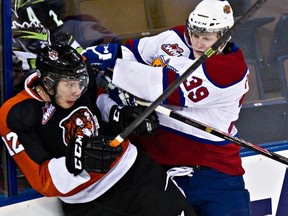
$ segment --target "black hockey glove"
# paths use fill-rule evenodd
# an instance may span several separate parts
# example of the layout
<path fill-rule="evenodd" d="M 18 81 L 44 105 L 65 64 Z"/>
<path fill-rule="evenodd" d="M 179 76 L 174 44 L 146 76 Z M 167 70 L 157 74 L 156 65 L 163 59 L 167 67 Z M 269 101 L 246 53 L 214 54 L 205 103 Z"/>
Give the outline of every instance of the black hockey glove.
<path fill-rule="evenodd" d="M 85 170 L 89 172 L 105 173 L 109 171 L 111 165 L 116 159 L 118 157 L 122 154 L 122 147 L 121 145 L 116 147 L 111 147 L 109 143 L 113 138 L 110 139 L 106 137 L 98 136 L 96 137 L 90 138 L 84 152 L 84 158 Z"/>
<path fill-rule="evenodd" d="M 146 108 L 147 107 L 141 106 L 119 106 L 115 105 L 111 108 L 109 116 L 109 122 L 112 126 L 113 129 L 119 133 L 121 132 L 135 120 Z M 159 122 L 158 117 L 155 111 L 154 111 L 147 117 L 138 126 L 133 132 L 134 135 L 153 135 L 156 131 L 159 125 Z"/>
<path fill-rule="evenodd" d="M 85 136 L 78 136 L 70 139 L 66 150 L 66 166 L 69 172 L 73 174 L 76 176 L 82 172 L 84 168 L 84 149 L 87 144 L 89 137 Z"/>

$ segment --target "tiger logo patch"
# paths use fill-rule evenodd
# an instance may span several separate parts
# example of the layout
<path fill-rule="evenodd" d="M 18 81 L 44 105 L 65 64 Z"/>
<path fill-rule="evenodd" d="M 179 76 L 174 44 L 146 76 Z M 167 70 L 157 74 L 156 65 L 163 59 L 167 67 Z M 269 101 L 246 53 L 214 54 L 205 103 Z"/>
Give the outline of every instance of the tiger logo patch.
<path fill-rule="evenodd" d="M 97 119 L 87 107 L 79 107 L 78 109 L 74 110 L 71 114 L 61 121 L 59 126 L 63 129 L 63 138 L 64 142 L 67 146 L 70 139 L 73 137 L 75 138 L 81 136 L 83 137 L 84 135 L 90 137 L 98 135 L 99 124 Z"/>

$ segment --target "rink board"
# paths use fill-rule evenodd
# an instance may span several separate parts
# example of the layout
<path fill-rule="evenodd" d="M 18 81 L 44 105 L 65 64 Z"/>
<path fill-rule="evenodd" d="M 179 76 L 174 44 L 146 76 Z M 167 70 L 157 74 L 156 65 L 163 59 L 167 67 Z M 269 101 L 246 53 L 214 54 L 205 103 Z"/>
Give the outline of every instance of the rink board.
<path fill-rule="evenodd" d="M 288 175 L 286 165 L 261 155 L 254 155 L 252 156 L 248 156 L 242 157 L 243 165 L 246 171 L 244 178 L 246 183 L 246 187 L 250 193 L 252 212 L 252 216 L 262 216 L 267 215 L 280 216 L 284 216 L 288 215 Z M 29 216 L 62 216 L 61 206 L 57 198 L 47 198 L 44 197 L 11 205 L 0 208 L 0 215 L 7 216 L 12 216 L 16 215 Z M 288 150 L 276 152 L 288 158 Z"/>

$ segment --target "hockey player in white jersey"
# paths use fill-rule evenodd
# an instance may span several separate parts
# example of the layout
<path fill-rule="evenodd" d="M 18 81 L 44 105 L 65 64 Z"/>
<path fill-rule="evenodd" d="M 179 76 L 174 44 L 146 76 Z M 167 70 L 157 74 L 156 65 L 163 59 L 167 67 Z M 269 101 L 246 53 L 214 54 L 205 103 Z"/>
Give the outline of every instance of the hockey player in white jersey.
<path fill-rule="evenodd" d="M 228 141 L 209 134 L 163 115 L 159 114 L 159 118 L 161 127 L 153 137 L 130 137 L 141 148 L 150 154 L 152 158 L 171 174 L 185 193 L 187 198 L 199 215 L 218 216 L 228 215 L 245 216 L 250 215 L 250 202 L 249 193 L 245 188 L 243 177 L 245 172 L 241 164 L 240 147 Z M 108 66 L 107 61 L 99 60 L 102 69 L 107 71 L 107 67 L 114 67 L 112 80 L 114 85 L 138 97 L 151 102 L 158 98 L 168 86 L 176 80 L 185 71 L 234 24 L 233 13 L 231 6 L 227 1 L 211 0 L 203 0 L 191 13 L 185 26 L 174 28 L 155 36 L 128 41 L 127 46 L 130 50 L 122 46 L 122 59 L 117 58 L 115 66 L 110 59 Z M 234 124 L 238 117 L 245 95 L 249 91 L 248 80 L 249 72 L 241 49 L 234 43 L 227 41 L 219 47 L 217 54 L 209 58 L 188 77 L 162 104 L 173 110 L 233 136 L 237 136 L 238 132 Z M 92 63 L 97 61 L 98 57 L 92 58 L 87 53 L 93 54 L 93 47 L 85 54 Z M 192 167 L 194 171 L 192 178 L 189 172 Z"/>

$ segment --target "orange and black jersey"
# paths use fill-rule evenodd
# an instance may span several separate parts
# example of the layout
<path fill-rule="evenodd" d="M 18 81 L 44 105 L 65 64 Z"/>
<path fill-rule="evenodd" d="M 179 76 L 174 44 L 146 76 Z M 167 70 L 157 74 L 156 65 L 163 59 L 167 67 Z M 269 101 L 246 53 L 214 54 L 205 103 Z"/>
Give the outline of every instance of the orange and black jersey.
<path fill-rule="evenodd" d="M 123 154 L 110 166 L 120 170 L 120 173 L 106 175 L 98 173 L 89 173 L 85 171 L 76 176 L 68 172 L 65 163 L 66 148 L 71 137 L 77 134 L 92 136 L 96 136 L 101 133 L 100 128 L 101 123 L 100 114 L 95 102 L 96 98 L 96 87 L 93 83 L 94 78 L 90 79 L 89 87 L 82 97 L 78 99 L 72 108 L 68 109 L 63 109 L 54 104 L 43 101 L 33 90 L 34 83 L 37 82 L 37 74 L 32 74 L 25 80 L 25 89 L 12 98 L 6 101 L 0 109 L 1 114 L 0 119 L 0 133 L 7 149 L 33 188 L 45 196 L 59 196 L 63 201 L 72 203 L 77 202 L 84 202 L 92 200 L 106 191 L 123 176 L 130 167 L 125 165 L 127 159 L 121 159 L 122 156 L 131 153 L 131 148 L 128 147 L 128 142 L 123 142 Z M 96 183 L 110 175 L 107 186 L 101 188 L 96 187 Z M 95 191 L 94 197 L 87 196 L 88 190 Z M 128 160 L 135 160 L 137 154 L 130 158 Z M 132 151 L 134 155 L 135 151 L 132 146 Z"/>

